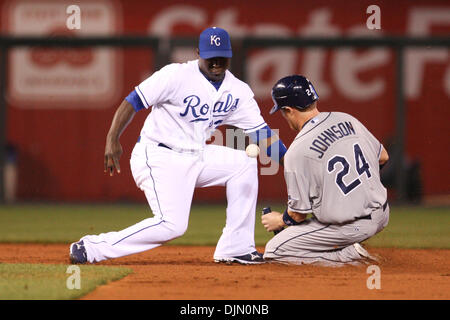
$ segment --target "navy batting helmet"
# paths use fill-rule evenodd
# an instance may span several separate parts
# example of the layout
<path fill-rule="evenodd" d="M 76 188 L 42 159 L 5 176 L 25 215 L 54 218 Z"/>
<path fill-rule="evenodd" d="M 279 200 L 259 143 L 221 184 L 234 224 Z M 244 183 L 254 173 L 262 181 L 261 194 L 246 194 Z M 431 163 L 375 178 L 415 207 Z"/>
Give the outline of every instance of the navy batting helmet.
<path fill-rule="evenodd" d="M 280 79 L 274 86 L 271 93 L 274 105 L 269 114 L 271 114 L 284 107 L 295 107 L 299 109 L 305 109 L 319 98 L 311 82 L 303 76 L 299 75 L 292 75 Z"/>

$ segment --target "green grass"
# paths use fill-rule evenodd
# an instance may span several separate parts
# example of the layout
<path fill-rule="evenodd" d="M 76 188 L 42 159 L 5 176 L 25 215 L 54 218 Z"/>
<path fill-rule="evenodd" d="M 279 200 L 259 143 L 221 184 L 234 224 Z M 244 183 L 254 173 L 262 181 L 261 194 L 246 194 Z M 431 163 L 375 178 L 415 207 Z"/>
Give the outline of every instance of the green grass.
<path fill-rule="evenodd" d="M 150 216 L 150 210 L 145 206 L 132 205 L 128 206 L 119 205 L 115 206 L 101 205 L 36 205 L 29 204 L 23 205 L 0 206 L 0 242 L 30 242 L 53 243 L 65 243 L 77 240 L 82 236 L 86 234 L 96 234 L 114 230 L 118 230 L 135 223 Z"/>
<path fill-rule="evenodd" d="M 74 276 L 77 276 L 72 270 L 68 270 L 68 265 L 19 264 L 18 264 L 0 264 L 0 300 L 58 300 L 77 299 L 91 291 L 96 287 L 112 281 L 120 279 L 132 272 L 130 269 L 118 267 L 92 266 L 79 266 L 79 275 L 80 283 L 79 290 L 75 285 Z"/>
<path fill-rule="evenodd" d="M 378 234 L 367 241 L 367 244 L 374 247 L 420 248 L 437 248 L 450 249 L 450 208 L 432 208 L 410 207 L 395 207 L 391 209 L 390 220 L 388 226 Z"/>
<path fill-rule="evenodd" d="M 72 242 L 87 234 L 98 234 L 104 232 L 120 230 L 144 219 L 152 216 L 147 205 L 30 205 L 0 206 L 0 242 L 30 242 L 53 243 L 67 243 Z M 381 247 L 426 248 L 450 248 L 450 208 L 402 207 L 391 207 L 391 215 L 389 224 L 387 228 L 367 242 L 370 246 Z M 188 231 L 182 237 L 168 243 L 175 245 L 216 245 L 225 223 L 225 204 L 222 205 L 193 205 L 191 213 Z M 258 246 L 263 246 L 273 235 L 265 231 L 260 222 L 261 207 L 258 206 L 255 227 L 255 241 Z M 284 211 L 284 205 L 272 205 L 273 210 Z"/>
<path fill-rule="evenodd" d="M 12 242 L 66 243 L 75 241 L 87 234 L 98 234 L 104 232 L 121 230 L 146 218 L 153 217 L 147 205 L 33 205 L 22 205 L 0 206 L 0 242 Z M 187 245 L 216 245 L 225 223 L 225 204 L 223 205 L 197 205 L 192 207 L 188 230 L 183 237 L 170 242 L 170 244 Z M 272 237 L 264 229 L 260 223 L 259 217 L 256 219 L 256 237 L 260 246 Z M 259 213 L 262 208 L 258 208 Z"/>
<path fill-rule="evenodd" d="M 153 215 L 146 205 L 56 205 L 28 204 L 26 205 L 0 206 L 0 242 L 21 242 L 66 243 L 74 241 L 87 234 L 97 234 L 110 231 L 120 230 Z M 19 264 L 0 264 L 0 300 L 49 300 L 78 299 L 98 286 L 121 278 L 130 273 L 130 269 L 96 265 L 80 266 L 81 288 L 71 290 L 67 288 L 67 280 L 71 275 L 66 272 L 69 265 Z M 450 248 L 450 208 L 400 207 L 392 207 L 390 221 L 386 229 L 366 242 L 372 247 L 423 248 Z M 188 230 L 185 235 L 169 243 L 169 245 L 216 245 L 225 223 L 225 204 L 223 205 L 193 205 Z M 265 231 L 260 222 L 260 214 L 262 207 L 258 207 L 255 226 L 255 241 L 258 246 L 263 246 L 274 235 Z M 283 211 L 285 205 L 272 205 L 272 210 Z"/>

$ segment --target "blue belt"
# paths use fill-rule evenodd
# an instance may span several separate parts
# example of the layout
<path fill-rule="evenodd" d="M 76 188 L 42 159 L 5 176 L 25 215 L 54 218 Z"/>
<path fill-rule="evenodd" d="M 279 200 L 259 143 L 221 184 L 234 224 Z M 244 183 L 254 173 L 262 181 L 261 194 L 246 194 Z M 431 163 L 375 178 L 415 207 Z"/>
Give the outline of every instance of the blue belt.
<path fill-rule="evenodd" d="M 168 146 L 162 143 L 159 143 L 158 146 L 161 147 L 167 148 L 171 150 L 173 149 Z"/>

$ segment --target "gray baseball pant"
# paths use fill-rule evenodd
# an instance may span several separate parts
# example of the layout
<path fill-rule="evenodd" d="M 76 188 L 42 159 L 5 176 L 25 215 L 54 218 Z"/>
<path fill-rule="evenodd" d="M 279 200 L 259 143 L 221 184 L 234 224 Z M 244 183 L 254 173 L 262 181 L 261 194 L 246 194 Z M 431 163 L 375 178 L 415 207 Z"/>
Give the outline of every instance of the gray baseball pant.
<path fill-rule="evenodd" d="M 323 224 L 313 217 L 306 220 L 299 225 L 287 227 L 275 236 L 266 244 L 264 258 L 276 262 L 292 264 L 313 264 L 329 266 L 340 266 L 348 264 L 356 265 L 360 263 L 362 258 L 352 244 L 361 242 L 373 236 L 385 228 L 388 223 L 389 217 L 389 207 L 387 204 L 381 208 L 374 210 L 369 217 L 358 219 L 350 223 L 338 225 L 334 224 Z"/>

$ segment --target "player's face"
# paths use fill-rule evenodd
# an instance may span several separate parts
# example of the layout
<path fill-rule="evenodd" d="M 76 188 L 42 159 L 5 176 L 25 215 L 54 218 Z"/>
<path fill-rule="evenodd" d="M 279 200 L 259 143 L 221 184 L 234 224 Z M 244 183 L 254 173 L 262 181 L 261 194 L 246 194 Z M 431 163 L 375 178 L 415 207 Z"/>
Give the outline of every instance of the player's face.
<path fill-rule="evenodd" d="M 223 79 L 226 71 L 229 67 L 230 63 L 230 58 L 220 57 L 215 57 L 208 59 L 203 59 L 199 57 L 199 66 L 201 70 L 210 80 L 214 81 L 218 81 Z"/>

